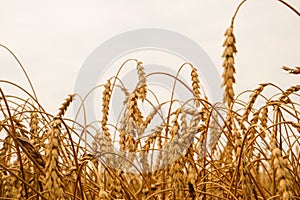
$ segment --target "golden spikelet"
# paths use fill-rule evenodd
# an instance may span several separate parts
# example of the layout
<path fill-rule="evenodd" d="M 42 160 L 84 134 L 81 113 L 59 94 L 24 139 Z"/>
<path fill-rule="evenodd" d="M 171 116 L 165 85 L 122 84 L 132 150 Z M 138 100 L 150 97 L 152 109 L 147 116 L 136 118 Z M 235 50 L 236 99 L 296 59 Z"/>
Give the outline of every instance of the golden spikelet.
<path fill-rule="evenodd" d="M 235 83 L 234 72 L 235 74 L 234 59 L 234 55 L 237 51 L 235 44 L 236 43 L 234 34 L 233 33 L 233 25 L 226 30 L 225 34 L 226 38 L 223 45 L 225 49 L 222 56 L 224 60 L 223 63 L 223 67 L 224 69 L 222 77 L 223 77 L 223 84 L 221 84 L 225 87 L 224 100 L 227 104 L 229 108 L 230 107 L 234 100 L 235 96 L 233 85 Z"/>
<path fill-rule="evenodd" d="M 102 118 L 101 122 L 102 126 L 102 129 L 105 135 L 108 137 L 110 136 L 109 129 L 107 128 L 107 124 L 109 111 L 109 107 L 112 90 L 111 92 L 111 85 L 110 80 L 107 80 L 107 82 L 104 86 L 104 89 L 102 99 Z"/>
<path fill-rule="evenodd" d="M 178 120 L 179 115 L 181 112 L 181 108 L 180 108 L 176 110 L 174 119 L 172 120 L 172 124 L 170 132 L 171 136 L 171 140 L 175 135 L 177 135 L 180 128 L 180 126 Z"/>
<path fill-rule="evenodd" d="M 138 95 L 137 91 L 134 91 L 129 97 L 127 104 L 127 108 L 129 113 L 129 115 L 132 119 L 138 126 L 143 124 L 143 117 L 141 112 L 138 107 L 137 101 L 138 99 Z"/>
<path fill-rule="evenodd" d="M 171 179 L 173 180 L 171 186 L 171 187 L 175 189 L 172 195 L 170 196 L 174 197 L 170 199 L 184 199 L 184 190 L 185 186 L 184 185 L 183 167 L 184 165 L 183 160 L 184 159 L 180 158 L 171 166 L 170 173 Z"/>
<path fill-rule="evenodd" d="M 241 191 L 242 195 L 239 197 L 242 197 L 244 199 L 255 199 L 253 193 L 251 189 L 251 182 L 249 178 L 249 171 L 247 166 L 245 160 L 243 160 L 241 166 L 241 178 L 240 178 L 242 193 Z"/>
<path fill-rule="evenodd" d="M 298 66 L 294 67 L 296 68 L 292 68 L 285 66 L 283 66 L 282 69 L 289 72 L 291 74 L 300 74 L 300 67 Z"/>
<path fill-rule="evenodd" d="M 216 146 L 221 136 L 220 124 L 219 123 L 218 114 L 214 108 L 211 113 L 209 125 L 210 133 L 210 137 L 208 143 L 209 148 L 210 146 L 212 153 L 216 148 Z"/>
<path fill-rule="evenodd" d="M 60 129 L 61 125 L 61 121 L 59 119 L 55 119 L 52 123 L 51 127 L 52 127 L 49 131 L 49 143 L 45 152 L 46 161 L 45 170 L 46 175 L 45 178 L 45 190 L 49 192 L 46 195 L 47 199 L 51 200 L 64 199 L 65 199 L 64 185 L 63 182 L 61 175 L 61 170 L 59 164 L 58 166 L 59 160 L 59 155 L 60 141 L 59 137 L 61 133 Z"/>
<path fill-rule="evenodd" d="M 134 152 L 136 149 L 136 142 L 133 135 L 131 134 L 129 134 L 126 139 L 125 144 L 126 148 L 130 151 L 128 152 Z"/>
<path fill-rule="evenodd" d="M 144 67 L 142 66 L 142 62 L 138 62 L 137 67 L 138 77 L 139 81 L 137 87 L 137 92 L 139 99 L 140 97 L 143 102 L 146 98 L 147 90 L 147 85 L 146 80 Z"/>
<path fill-rule="evenodd" d="M 153 109 L 146 118 L 143 122 L 143 124 L 141 128 L 142 130 L 143 133 L 144 131 L 148 126 L 151 122 L 151 121 L 153 118 L 161 108 L 161 105 L 159 105 Z"/>
<path fill-rule="evenodd" d="M 268 107 L 266 106 L 264 106 L 261 112 L 261 117 L 259 119 L 261 123 L 262 128 L 267 129 L 268 125 L 267 122 L 268 124 Z M 260 131 L 262 132 L 261 137 L 264 138 L 265 138 L 266 134 L 265 135 L 265 130 L 264 132 L 261 128 Z"/>
<path fill-rule="evenodd" d="M 38 116 L 37 112 L 33 111 L 35 112 L 32 112 L 30 116 L 31 116 L 30 123 L 30 131 L 34 137 L 37 137 L 38 135 L 38 129 L 39 131 L 38 122 Z"/>
<path fill-rule="evenodd" d="M 68 96 L 62 104 L 60 108 L 59 107 L 59 111 L 57 115 L 56 115 L 58 118 L 63 117 L 67 109 L 73 100 L 75 95 L 71 94 L 72 95 L 68 95 Z"/>
<path fill-rule="evenodd" d="M 287 200 L 293 199 L 292 198 L 293 194 L 292 193 L 292 188 L 291 175 L 288 168 L 288 156 L 287 154 L 284 158 L 282 155 L 282 151 L 279 149 L 275 132 L 273 132 L 272 131 L 270 140 L 271 140 L 270 144 L 270 148 L 272 155 L 271 159 L 274 172 L 275 176 L 275 181 L 274 185 L 277 185 L 277 189 L 278 193 L 282 199 Z"/>
<path fill-rule="evenodd" d="M 193 94 L 195 99 L 194 103 L 195 102 L 196 107 L 199 107 L 200 105 L 200 82 L 198 78 L 198 76 L 197 69 L 194 67 L 192 67 L 191 77 L 192 79 L 192 86 Z"/>
<path fill-rule="evenodd" d="M 248 102 L 246 107 L 245 105 L 244 114 L 242 116 L 241 122 L 243 122 L 247 120 L 250 113 L 257 98 L 267 84 L 260 84 L 258 88 L 257 88 L 252 92 L 250 96 L 250 100 Z"/>
<path fill-rule="evenodd" d="M 256 128 L 257 123 L 258 125 L 259 117 L 259 111 L 258 111 L 253 114 L 253 118 L 250 121 L 251 126 L 250 126 L 248 130 L 247 129 L 248 134 L 246 135 L 247 139 L 245 143 L 246 146 L 250 146 L 249 147 L 246 153 L 248 158 L 251 159 L 253 157 L 254 145 L 249 144 L 255 139 L 256 135 L 258 132 Z"/>
<path fill-rule="evenodd" d="M 123 114 L 123 116 L 120 121 L 120 129 L 119 127 L 120 137 L 119 144 L 122 151 L 124 151 L 126 146 L 125 142 L 126 140 L 126 132 L 128 132 L 129 122 L 130 118 L 128 112 L 128 110 L 126 109 Z"/>
<path fill-rule="evenodd" d="M 279 148 L 275 148 L 272 152 L 274 168 L 275 170 L 275 175 L 277 183 L 277 187 L 279 195 L 280 195 L 283 200 L 288 200 L 292 199 L 293 196 L 292 191 L 293 185 L 291 181 L 291 176 L 289 172 L 287 156 L 285 158 L 281 156 L 281 152 Z"/>
<path fill-rule="evenodd" d="M 300 89 L 300 85 L 295 85 L 297 86 L 293 86 L 287 89 L 282 95 L 282 96 L 279 97 L 279 100 L 285 103 L 289 103 L 292 101 L 289 99 L 289 95 L 290 95 L 294 93 L 299 91 Z"/>

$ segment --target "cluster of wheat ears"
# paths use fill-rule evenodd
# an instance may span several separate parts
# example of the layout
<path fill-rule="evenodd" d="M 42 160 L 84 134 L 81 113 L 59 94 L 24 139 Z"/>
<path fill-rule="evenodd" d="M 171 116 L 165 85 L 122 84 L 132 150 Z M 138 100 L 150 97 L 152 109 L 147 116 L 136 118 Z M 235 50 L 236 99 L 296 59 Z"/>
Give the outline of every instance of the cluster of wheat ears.
<path fill-rule="evenodd" d="M 81 124 L 75 119 L 64 118 L 64 114 L 74 99 L 82 101 L 82 110 L 85 102 L 76 94 L 67 96 L 55 116 L 46 112 L 37 100 L 34 90 L 32 94 L 17 84 L 0 79 L 1 84 L 8 84 L 24 92 L 26 97 L 8 95 L 0 87 L 0 134 L 0 199 L 145 199 L 269 199 L 300 199 L 300 138 L 299 96 L 300 84 L 284 90 L 270 83 L 260 84 L 256 89 L 243 92 L 250 97 L 247 102 L 240 100 L 240 95 L 236 96 L 233 89 L 235 69 L 234 59 L 236 51 L 234 31 L 234 19 L 239 8 L 245 0 L 238 7 L 231 24 L 225 33 L 223 69 L 224 106 L 212 105 L 203 92 L 196 68 L 190 64 L 183 64 L 177 75 L 167 74 L 174 79 L 174 83 L 182 84 L 193 97 L 188 100 L 177 99 L 171 94 L 170 101 L 153 103 L 147 97 L 153 92 L 147 86 L 147 77 L 152 74 L 146 74 L 142 62 L 133 59 L 125 61 L 120 70 L 128 63 L 135 63 L 138 81 L 134 90 L 129 92 L 117 75 L 98 87 L 102 88 L 102 106 L 99 110 L 101 116 L 99 121 L 88 124 Z M 112 93 L 119 89 L 124 94 L 123 109 L 117 123 L 110 123 Z M 177 76 L 182 68 L 190 68 L 190 82 L 182 82 Z M 268 88 L 279 91 L 269 98 L 263 93 Z M 141 108 L 141 104 L 147 104 L 152 107 L 152 111 L 146 114 Z M 287 6 L 298 15 L 297 11 L 285 2 L 279 1 Z M 297 73 L 297 69 L 283 67 L 292 73 Z M 119 153 L 113 148 L 119 146 Z M 158 123 L 151 126 L 154 120 Z M 163 109 L 169 111 L 165 115 Z M 91 140 L 87 141 L 88 136 Z"/>

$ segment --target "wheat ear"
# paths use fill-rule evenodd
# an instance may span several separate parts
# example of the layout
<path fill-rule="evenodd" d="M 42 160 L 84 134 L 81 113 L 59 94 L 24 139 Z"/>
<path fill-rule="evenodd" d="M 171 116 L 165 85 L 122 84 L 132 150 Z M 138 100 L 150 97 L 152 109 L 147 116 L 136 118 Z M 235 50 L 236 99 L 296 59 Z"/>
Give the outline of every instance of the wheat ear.
<path fill-rule="evenodd" d="M 234 100 L 235 96 L 233 85 L 235 83 L 235 79 L 234 75 L 236 71 L 235 72 L 234 59 L 234 55 L 237 51 L 235 44 L 236 42 L 235 37 L 233 33 L 233 26 L 231 26 L 226 30 L 225 34 L 226 38 L 223 45 L 225 49 L 222 56 L 224 60 L 223 63 L 223 67 L 224 69 L 222 77 L 223 79 L 223 84 L 221 84 L 225 87 L 224 100 L 227 104 L 229 108 L 230 107 Z"/>
<path fill-rule="evenodd" d="M 58 118 L 62 117 L 65 113 L 67 109 L 73 100 L 75 95 L 69 95 L 62 104 L 60 108 L 59 107 L 59 111 L 57 115 Z"/>

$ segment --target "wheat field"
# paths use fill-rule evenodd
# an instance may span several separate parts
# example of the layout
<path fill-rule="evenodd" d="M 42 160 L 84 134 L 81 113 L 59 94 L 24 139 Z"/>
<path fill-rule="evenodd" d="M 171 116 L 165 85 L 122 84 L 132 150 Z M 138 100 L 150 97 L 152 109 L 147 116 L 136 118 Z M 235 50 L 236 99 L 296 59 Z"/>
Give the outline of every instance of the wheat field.
<path fill-rule="evenodd" d="M 284 89 L 271 83 L 261 83 L 257 88 L 238 94 L 234 93 L 235 76 L 236 38 L 234 34 L 234 20 L 244 1 L 238 7 L 232 18 L 230 26 L 225 32 L 222 79 L 224 91 L 224 104 L 212 104 L 203 90 L 196 67 L 189 63 L 182 64 L 177 74 L 166 74 L 174 80 L 174 87 L 170 94 L 171 99 L 165 102 L 151 102 L 147 97 L 156 95 L 148 86 L 148 78 L 154 74 L 146 74 L 142 61 L 134 59 L 126 60 L 114 76 L 98 86 L 102 92 L 101 106 L 98 110 L 100 117 L 98 121 L 88 124 L 80 124 L 77 119 L 66 118 L 65 114 L 75 100 L 82 103 L 81 113 L 84 113 L 84 97 L 71 93 L 58 108 L 57 114 L 49 114 L 38 101 L 33 86 L 29 89 L 5 80 L 0 80 L 0 84 L 9 85 L 23 92 L 24 96 L 15 96 L 8 93 L 0 87 L 0 199 L 52 199 L 93 199 L 97 200 L 112 199 L 174 199 L 178 200 L 185 199 L 195 200 L 206 199 L 261 199 L 265 200 L 278 199 L 300 199 L 300 106 L 299 95 L 300 85 L 294 85 Z M 134 90 L 129 90 L 119 77 L 119 72 L 129 63 L 136 65 L 137 82 Z M 117 122 L 112 122 L 110 117 L 111 113 L 112 95 L 117 90 L 123 93 L 123 108 Z M 190 99 L 186 100 L 174 98 L 175 84 L 182 84 L 191 95 Z M 184 68 L 190 71 L 189 83 L 179 79 L 180 70 Z M 284 66 L 283 70 L 295 75 L 300 73 L 299 67 L 290 67 Z M 279 1 L 298 16 L 299 12 L 284 1 Z M 151 111 L 146 113 L 140 107 L 144 104 L 151 106 Z M 271 96 L 265 94 L 266 90 L 275 91 Z M 118 154 L 114 149 L 115 145 L 120 148 Z M 247 100 L 242 99 L 241 96 L 247 96 Z"/>

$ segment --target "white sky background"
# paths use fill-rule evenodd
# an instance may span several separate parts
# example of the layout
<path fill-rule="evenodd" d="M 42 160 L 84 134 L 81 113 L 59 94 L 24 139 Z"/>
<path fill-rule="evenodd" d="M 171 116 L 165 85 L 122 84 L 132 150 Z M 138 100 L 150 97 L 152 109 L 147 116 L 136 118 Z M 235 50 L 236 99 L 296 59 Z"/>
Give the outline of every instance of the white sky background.
<path fill-rule="evenodd" d="M 222 74 L 222 62 L 221 55 L 223 51 L 224 32 L 230 24 L 231 17 L 240 1 L 232 0 L 193 0 L 187 1 L 169 0 L 161 1 L 131 0 L 105 1 L 95 0 L 91 1 L 59 0 L 48 1 L 34 0 L 21 1 L 13 0 L 8 1 L 0 0 L 0 42 L 10 48 L 18 57 L 26 69 L 33 83 L 41 104 L 51 113 L 56 112 L 60 104 L 66 96 L 74 91 L 75 80 L 82 65 L 90 53 L 103 42 L 115 35 L 123 32 L 141 28 L 159 28 L 172 30 L 187 36 L 198 43 L 208 54 L 212 59 L 218 69 Z M 289 75 L 280 69 L 282 65 L 293 66 L 300 66 L 300 18 L 285 6 L 275 0 L 249 0 L 242 7 L 235 21 L 235 34 L 237 41 L 238 53 L 236 59 L 237 80 L 236 89 L 237 93 L 249 89 L 255 89 L 260 82 L 273 82 L 285 89 L 289 86 L 299 84 L 300 76 Z M 0 79 L 11 80 L 30 89 L 21 70 L 11 56 L 1 48 L 0 53 Z M 300 11 L 300 0 L 287 0 L 292 5 Z"/>

